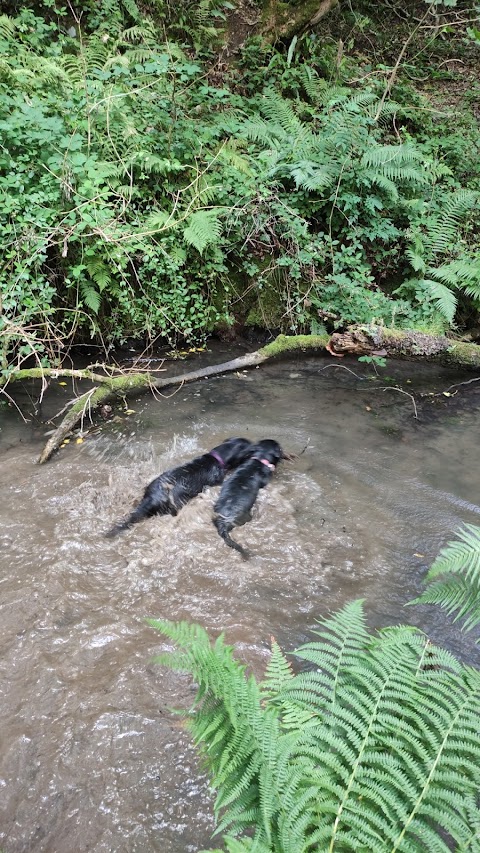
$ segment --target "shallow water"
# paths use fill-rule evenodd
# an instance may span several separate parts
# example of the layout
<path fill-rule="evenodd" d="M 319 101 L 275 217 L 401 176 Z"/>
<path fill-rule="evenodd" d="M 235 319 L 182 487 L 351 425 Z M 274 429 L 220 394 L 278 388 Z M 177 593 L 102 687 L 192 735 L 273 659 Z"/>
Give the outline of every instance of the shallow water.
<path fill-rule="evenodd" d="M 414 394 L 420 416 L 416 421 L 411 398 L 368 378 L 372 369 L 347 360 L 341 366 L 320 358 L 308 357 L 186 386 L 167 399 L 140 399 L 130 404 L 135 413 L 104 425 L 78 446 L 73 441 L 43 468 L 34 464 L 43 442 L 43 429 L 21 425 L 13 410 L 0 409 L 1 619 L 0 841 L 3 852 L 184 853 L 211 846 L 212 809 L 205 777 L 173 707 L 187 706 L 195 692 L 190 680 L 150 663 L 163 647 L 160 636 L 143 622 L 145 616 L 199 621 L 214 635 L 221 630 L 259 674 L 263 670 L 272 634 L 288 650 L 306 639 L 316 620 L 355 596 L 364 598 L 370 626 L 410 620 L 465 659 L 479 663 L 472 643 L 433 608 L 403 608 L 419 590 L 427 566 L 462 522 L 480 523 L 477 414 L 480 398 L 476 383 L 461 388 L 455 397 L 420 397 L 421 391 L 440 391 L 465 378 L 451 371 L 389 363 L 387 372 Z M 288 451 L 302 454 L 293 462 L 284 464 L 259 499 L 253 520 L 234 534 L 254 555 L 248 564 L 224 546 L 209 520 L 216 489 L 200 495 L 175 518 L 151 519 L 111 542 L 101 534 L 128 511 L 147 483 L 162 470 L 208 449 L 229 435 L 277 438 Z M 61 388 L 51 403 L 59 410 L 72 391 Z M 211 361 L 227 360 L 228 353 L 216 352 Z"/>

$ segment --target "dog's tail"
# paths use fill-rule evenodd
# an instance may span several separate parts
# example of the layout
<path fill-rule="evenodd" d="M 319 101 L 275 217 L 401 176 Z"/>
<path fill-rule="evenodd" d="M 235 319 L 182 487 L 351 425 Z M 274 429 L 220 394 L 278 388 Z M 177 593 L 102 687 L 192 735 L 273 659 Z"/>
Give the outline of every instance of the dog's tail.
<path fill-rule="evenodd" d="M 219 534 L 228 546 L 238 552 L 244 560 L 248 560 L 250 555 L 241 545 L 231 538 L 227 521 L 220 516 L 214 516 L 213 522 Z"/>
<path fill-rule="evenodd" d="M 130 528 L 135 522 L 131 521 L 131 516 L 123 521 L 117 523 L 107 531 L 105 533 L 105 538 L 113 538 Z"/>
<path fill-rule="evenodd" d="M 174 514 L 171 504 L 166 501 L 161 504 L 154 504 L 150 497 L 145 497 L 127 518 L 122 521 L 117 523 L 109 530 L 105 534 L 105 538 L 112 538 L 129 529 L 134 525 L 154 515 L 159 515 Z"/>

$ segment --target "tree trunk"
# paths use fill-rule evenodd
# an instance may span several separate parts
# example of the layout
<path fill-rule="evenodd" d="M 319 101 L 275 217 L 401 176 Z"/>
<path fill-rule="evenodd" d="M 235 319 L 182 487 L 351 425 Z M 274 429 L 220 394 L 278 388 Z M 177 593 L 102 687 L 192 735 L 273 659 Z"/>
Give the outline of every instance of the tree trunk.
<path fill-rule="evenodd" d="M 279 40 L 289 41 L 296 35 L 317 25 L 321 19 L 338 5 L 339 0 L 302 0 L 296 5 L 278 0 L 267 0 L 264 7 L 262 34 L 270 41 L 274 42 Z"/>

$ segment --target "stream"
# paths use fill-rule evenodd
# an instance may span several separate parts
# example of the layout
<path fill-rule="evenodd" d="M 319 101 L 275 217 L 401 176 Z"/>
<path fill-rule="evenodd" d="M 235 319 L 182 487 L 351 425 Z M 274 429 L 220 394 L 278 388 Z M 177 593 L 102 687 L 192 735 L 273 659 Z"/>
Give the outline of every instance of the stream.
<path fill-rule="evenodd" d="M 435 607 L 404 607 L 420 591 L 427 567 L 463 522 L 480 524 L 478 432 L 480 382 L 442 393 L 452 385 L 472 378 L 449 369 L 392 362 L 376 377 L 372 367 L 353 360 L 305 356 L 185 386 L 156 399 L 145 395 L 114 411 L 116 416 L 77 444 L 74 437 L 46 466 L 35 465 L 48 427 L 22 423 L 14 408 L 0 407 L 0 628 L 1 644 L 0 719 L 0 849 L 5 853 L 191 853 L 220 844 L 212 839 L 213 811 L 206 778 L 175 708 L 188 707 L 196 692 L 191 680 L 152 663 L 152 658 L 167 647 L 160 635 L 144 623 L 145 617 L 198 621 L 215 637 L 220 631 L 259 676 L 268 660 L 271 635 L 288 651 L 310 638 L 316 621 L 353 598 L 363 598 L 370 627 L 409 621 L 468 662 L 479 664 L 474 642 Z M 235 538 L 253 554 L 246 564 L 221 541 L 210 520 L 217 488 L 196 497 L 177 517 L 151 518 L 114 540 L 105 540 L 103 533 L 130 510 L 152 478 L 237 434 L 253 440 L 273 437 L 298 458 L 280 465 L 269 487 L 261 491 L 252 522 L 235 531 Z M 73 396 L 71 388 L 55 383 L 45 404 L 53 415 Z M 206 357 L 214 364 L 232 356 L 232 349 L 220 344 Z M 393 390 L 396 383 L 409 393 Z"/>

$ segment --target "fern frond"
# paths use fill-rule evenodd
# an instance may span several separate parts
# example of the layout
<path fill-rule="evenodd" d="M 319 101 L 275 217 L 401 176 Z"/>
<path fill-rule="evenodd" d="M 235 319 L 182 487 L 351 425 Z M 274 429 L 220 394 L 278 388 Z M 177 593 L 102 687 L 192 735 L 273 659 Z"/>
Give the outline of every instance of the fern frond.
<path fill-rule="evenodd" d="M 242 124 L 241 131 L 247 139 L 256 142 L 260 142 L 271 148 L 277 148 L 280 142 L 286 138 L 286 134 L 284 130 L 281 126 L 270 123 L 262 119 L 258 116 L 253 120 L 246 121 Z"/>
<path fill-rule="evenodd" d="M 119 39 L 134 44 L 151 42 L 153 47 L 155 43 L 155 28 L 153 22 L 147 19 L 140 24 L 136 24 L 123 30 L 119 35 Z"/>
<path fill-rule="evenodd" d="M 372 185 L 378 186 L 388 197 L 393 202 L 397 201 L 399 193 L 396 184 L 388 177 L 380 172 L 369 169 L 365 169 L 360 173 L 360 177 L 367 180 Z"/>
<path fill-rule="evenodd" d="M 374 169 L 384 176 L 392 181 L 417 184 L 421 185 L 429 180 L 424 171 L 417 166 L 422 157 L 421 152 L 410 143 L 406 143 L 397 146 L 389 145 L 382 145 L 374 146 L 365 151 L 361 159 L 361 165 L 369 169 Z"/>
<path fill-rule="evenodd" d="M 456 619 L 465 619 L 464 630 L 470 630 L 480 623 L 480 526 L 466 524 L 458 533 L 458 540 L 450 542 L 441 551 L 426 576 L 427 589 L 411 603 L 438 604 L 449 613 L 456 613 Z"/>
<path fill-rule="evenodd" d="M 109 268 L 101 258 L 95 258 L 87 260 L 86 265 L 87 270 L 90 276 L 97 286 L 100 295 L 104 289 L 111 283 L 111 274 Z"/>
<path fill-rule="evenodd" d="M 380 113 L 377 120 L 380 126 L 386 126 L 391 123 L 391 117 L 403 112 L 401 105 L 393 101 L 385 101 L 381 107 Z M 368 116 L 373 120 L 376 116 L 381 102 L 377 99 L 368 105 L 367 104 L 365 111 Z"/>
<path fill-rule="evenodd" d="M 62 61 L 63 68 L 72 83 L 78 84 L 96 72 L 103 69 L 108 59 L 108 49 L 105 43 L 96 38 L 91 38 L 78 54 L 63 54 Z"/>
<path fill-rule="evenodd" d="M 44 86 L 64 86 L 70 83 L 68 76 L 62 66 L 57 61 L 31 53 L 23 52 L 16 61 L 16 66 L 10 60 L 1 60 L 0 65 L 0 73 L 5 77 L 15 81 L 17 85 L 27 91 L 35 90 Z"/>
<path fill-rule="evenodd" d="M 480 260 L 465 258 L 447 263 L 433 270 L 428 271 L 445 284 L 453 287 L 460 286 L 467 292 L 468 287 L 472 292 L 468 295 L 480 295 Z"/>
<path fill-rule="evenodd" d="M 168 212 L 158 209 L 154 209 L 148 216 L 145 221 L 145 229 L 147 232 L 159 230 L 163 230 L 167 222 L 171 228 L 177 223 Z"/>
<path fill-rule="evenodd" d="M 232 138 L 228 140 L 220 146 L 216 155 L 218 159 L 230 165 L 239 172 L 248 176 L 252 176 L 253 174 L 246 157 L 242 157 L 238 152 L 238 140 Z"/>
<path fill-rule="evenodd" d="M 146 173 L 153 174 L 166 175 L 172 172 L 176 172 L 183 168 L 180 164 L 159 156 L 149 151 L 135 150 L 128 158 L 126 162 L 126 166 L 133 166 L 139 168 Z"/>
<path fill-rule="evenodd" d="M 15 19 L 3 13 L 0 17 L 0 38 L 10 42 L 14 36 L 17 25 Z"/>
<path fill-rule="evenodd" d="M 273 90 L 268 90 L 264 92 L 262 104 L 262 111 L 272 124 L 280 126 L 288 135 L 294 136 L 298 139 L 308 132 L 308 128 L 296 115 L 291 104 Z"/>
<path fill-rule="evenodd" d="M 285 660 L 277 647 L 268 680 L 274 685 L 262 697 L 253 679 L 246 679 L 243 665 L 237 664 L 221 638 L 211 649 L 203 629 L 156 623 L 164 634 L 182 639 L 182 667 L 186 662 L 199 685 L 196 711 L 191 718 L 191 729 L 204 746 L 218 794 L 217 807 L 225 810 L 219 829 L 230 829 L 228 845 L 237 850 L 235 837 L 253 828 L 252 850 L 280 850 L 284 853 L 312 850 L 330 850 L 425 853 L 447 850 L 444 839 L 447 835 L 460 851 L 472 843 L 472 826 L 479 826 L 480 744 L 478 738 L 478 716 L 480 712 L 480 672 L 462 667 L 450 654 L 432 646 L 424 636 L 409 626 L 397 626 L 371 638 L 366 630 L 360 601 L 323 622 L 318 641 L 304 645 L 297 653 L 320 667 L 292 679 Z M 303 678 L 306 700 L 316 692 L 308 686 L 309 679 L 324 691 L 323 710 L 296 719 L 297 699 L 290 687 Z"/>
<path fill-rule="evenodd" d="M 303 65 L 300 70 L 299 76 L 306 93 L 314 105 L 320 107 L 324 107 L 330 104 L 337 103 L 350 95 L 351 90 L 345 87 L 330 83 L 319 76 L 315 70 L 309 65 Z"/>
<path fill-rule="evenodd" d="M 432 279 L 422 279 L 422 285 L 426 287 L 430 300 L 434 303 L 441 316 L 450 324 L 452 323 L 456 312 L 457 304 L 457 299 L 451 290 L 445 285 Z"/>
<path fill-rule="evenodd" d="M 191 214 L 187 221 L 187 225 L 183 232 L 183 237 L 188 244 L 193 246 L 202 254 L 207 245 L 217 243 L 220 237 L 222 228 L 217 212 L 212 210 L 198 210 Z"/>
<path fill-rule="evenodd" d="M 261 690 L 264 697 L 271 698 L 275 697 L 280 690 L 293 678 L 293 674 L 291 665 L 284 655 L 274 638 L 272 638 L 272 652 L 270 660 L 265 672 L 264 680 L 261 685 Z"/>
<path fill-rule="evenodd" d="M 390 163 L 394 163 L 398 165 L 413 165 L 422 159 L 423 155 L 411 142 L 398 145 L 378 145 L 371 148 L 364 153 L 362 157 L 362 164 L 371 167 L 380 168 Z"/>
<path fill-rule="evenodd" d="M 138 23 L 142 19 L 142 15 L 138 6 L 135 0 L 121 0 L 121 4 L 125 10 L 130 16 L 134 21 Z"/>
<path fill-rule="evenodd" d="M 337 673 L 342 666 L 347 665 L 355 658 L 359 651 L 365 650 L 370 639 L 366 627 L 361 599 L 348 604 L 340 611 L 328 619 L 318 620 L 323 629 L 312 632 L 321 639 L 302 645 L 296 650 L 295 655 L 311 662 L 320 667 L 325 668 L 332 673 Z"/>
<path fill-rule="evenodd" d="M 377 96 L 368 90 L 360 90 L 353 93 L 350 91 L 348 98 L 342 101 L 339 106 L 343 110 L 349 112 L 367 111 L 366 108 L 370 107 L 375 112 L 379 102 Z"/>
<path fill-rule="evenodd" d="M 299 160 L 294 166 L 290 167 L 289 171 L 294 180 L 297 187 L 311 191 L 321 190 L 334 185 L 338 173 L 336 167 L 329 165 L 320 165 L 313 162 L 303 160 Z"/>
<path fill-rule="evenodd" d="M 424 242 L 431 257 L 444 254 L 449 250 L 450 246 L 456 242 L 456 236 L 460 226 L 465 220 L 467 214 L 475 208 L 478 202 L 478 193 L 467 190 L 459 190 L 451 195 L 446 201 L 441 212 L 428 225 L 428 241 Z"/>
<path fill-rule="evenodd" d="M 271 846 L 258 841 L 258 839 L 247 838 L 243 839 L 236 839 L 230 836 L 226 836 L 223 840 L 226 845 L 227 853 L 271 853 Z M 209 850 L 207 851 L 201 851 L 201 853 L 224 853 L 224 850 Z"/>
<path fill-rule="evenodd" d="M 242 831 L 247 815 L 258 817 L 263 812 L 266 823 L 275 806 L 275 789 L 271 777 L 272 765 L 275 761 L 278 732 L 273 709 L 262 711 L 260 703 L 260 691 L 253 677 L 246 679 L 244 675 L 245 668 L 234 661 L 231 647 L 226 646 L 221 636 L 212 647 L 204 630 L 200 627 L 153 620 L 148 620 L 150 624 L 180 646 L 181 656 L 179 663 L 174 657 L 173 666 L 193 672 L 199 686 L 196 702 L 199 707 L 190 719 L 190 726 L 196 740 L 204 744 L 209 763 L 215 769 L 218 791 L 216 810 L 229 808 L 221 825 Z M 169 653 L 160 656 L 160 661 L 169 665 Z"/>
<path fill-rule="evenodd" d="M 408 247 L 405 251 L 406 256 L 408 259 L 412 267 L 416 272 L 425 273 L 426 267 L 424 259 L 421 253 L 417 250 Z"/>
<path fill-rule="evenodd" d="M 101 296 L 97 289 L 92 285 L 82 281 L 80 283 L 80 292 L 82 300 L 87 308 L 89 308 L 94 314 L 98 314 L 101 302 Z"/>

